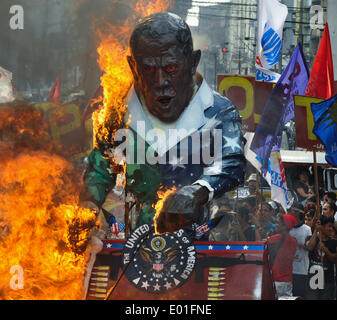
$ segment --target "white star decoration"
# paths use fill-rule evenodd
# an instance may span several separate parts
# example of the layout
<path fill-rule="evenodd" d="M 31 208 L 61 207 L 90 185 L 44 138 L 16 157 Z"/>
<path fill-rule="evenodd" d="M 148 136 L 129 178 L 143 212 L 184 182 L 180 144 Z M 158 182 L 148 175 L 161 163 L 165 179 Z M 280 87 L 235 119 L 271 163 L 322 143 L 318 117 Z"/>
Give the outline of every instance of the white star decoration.
<path fill-rule="evenodd" d="M 248 250 L 248 246 L 246 244 L 243 248 L 244 250 Z"/>
<path fill-rule="evenodd" d="M 142 282 L 142 286 L 141 287 L 146 289 L 146 291 L 149 286 L 148 281 L 144 281 L 146 282 Z"/>
<path fill-rule="evenodd" d="M 181 164 L 181 163 L 183 159 L 181 158 L 177 158 L 177 157 L 175 154 L 172 159 L 169 160 L 169 164 L 172 165 L 172 169 L 173 171 L 178 167 L 185 169 L 185 165 Z"/>
<path fill-rule="evenodd" d="M 167 281 L 164 285 L 164 286 L 167 290 L 171 288 L 172 284 L 168 282 Z"/>
<path fill-rule="evenodd" d="M 242 149 L 241 148 L 241 147 L 238 143 L 237 138 L 234 138 L 224 137 L 226 141 L 225 147 L 230 147 L 233 151 L 234 152 L 236 148 Z"/>
<path fill-rule="evenodd" d="M 228 244 L 226 247 L 226 250 L 229 250 L 230 248 L 230 246 Z"/>
<path fill-rule="evenodd" d="M 211 246 L 210 244 L 208 247 L 209 250 L 212 250 L 213 248 L 212 244 Z"/>
<path fill-rule="evenodd" d="M 160 288 L 160 285 L 159 284 L 155 284 L 154 287 L 154 291 L 158 290 L 159 292 Z"/>
<path fill-rule="evenodd" d="M 106 247 L 109 248 L 113 247 L 112 246 L 109 242 Z"/>

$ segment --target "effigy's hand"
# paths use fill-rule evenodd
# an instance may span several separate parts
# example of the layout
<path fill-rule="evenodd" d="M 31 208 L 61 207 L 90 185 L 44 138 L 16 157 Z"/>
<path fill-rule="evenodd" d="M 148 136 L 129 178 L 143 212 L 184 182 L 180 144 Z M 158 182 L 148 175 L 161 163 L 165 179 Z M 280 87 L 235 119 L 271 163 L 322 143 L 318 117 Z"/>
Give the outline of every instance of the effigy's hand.
<path fill-rule="evenodd" d="M 96 216 L 98 215 L 100 209 L 99 208 L 94 202 L 90 201 L 81 201 L 79 204 L 80 207 L 83 208 L 89 209 L 95 212 Z"/>
<path fill-rule="evenodd" d="M 93 225 L 89 234 L 89 239 L 94 236 L 99 238 L 100 239 L 104 239 L 106 235 L 106 231 L 102 222 L 103 222 L 104 218 L 104 215 L 100 216 L 100 210 L 101 210 L 98 205 L 91 201 L 81 201 L 78 205 L 82 208 L 89 209 L 95 213 L 96 219 L 95 218 L 96 223 Z M 103 223 L 107 225 L 107 222 Z"/>
<path fill-rule="evenodd" d="M 207 203 L 209 192 L 207 188 L 196 184 L 197 185 L 189 185 L 181 188 L 168 196 L 165 201 L 162 209 L 159 215 L 155 218 L 156 232 L 159 233 L 174 232 L 193 223 L 197 220 L 200 207 Z"/>

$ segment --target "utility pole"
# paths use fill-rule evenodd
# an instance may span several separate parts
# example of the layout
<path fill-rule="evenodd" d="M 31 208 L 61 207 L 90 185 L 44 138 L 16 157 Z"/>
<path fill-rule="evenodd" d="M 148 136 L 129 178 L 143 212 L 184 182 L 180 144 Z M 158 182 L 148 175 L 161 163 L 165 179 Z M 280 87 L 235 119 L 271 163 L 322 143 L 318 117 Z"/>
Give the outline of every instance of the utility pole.
<path fill-rule="evenodd" d="M 239 46 L 239 74 L 241 74 L 241 46 Z"/>
<path fill-rule="evenodd" d="M 216 91 L 217 89 L 217 53 L 215 49 L 214 58 L 214 87 Z"/>

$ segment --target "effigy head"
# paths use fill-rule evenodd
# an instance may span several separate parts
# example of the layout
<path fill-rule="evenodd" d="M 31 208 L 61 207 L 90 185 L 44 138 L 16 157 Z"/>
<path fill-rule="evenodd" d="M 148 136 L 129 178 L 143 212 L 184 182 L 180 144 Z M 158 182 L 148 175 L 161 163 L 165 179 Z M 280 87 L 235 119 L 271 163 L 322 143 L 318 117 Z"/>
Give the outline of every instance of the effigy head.
<path fill-rule="evenodd" d="M 194 86 L 193 77 L 196 71 L 200 58 L 201 53 L 200 50 L 194 51 L 191 32 L 188 26 L 183 19 L 176 15 L 171 13 L 157 13 L 144 18 L 135 28 L 130 39 L 131 56 L 128 56 L 128 60 L 134 79 L 134 86 L 137 94 L 152 115 L 164 122 L 169 123 L 176 121 L 187 106 L 193 94 Z"/>

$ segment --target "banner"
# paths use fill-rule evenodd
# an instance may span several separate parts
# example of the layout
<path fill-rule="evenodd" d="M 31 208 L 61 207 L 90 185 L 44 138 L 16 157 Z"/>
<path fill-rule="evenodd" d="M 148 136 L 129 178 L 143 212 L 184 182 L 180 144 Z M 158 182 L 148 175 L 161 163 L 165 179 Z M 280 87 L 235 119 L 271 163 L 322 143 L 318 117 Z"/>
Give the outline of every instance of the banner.
<path fill-rule="evenodd" d="M 254 131 L 255 129 L 254 119 L 255 101 L 255 78 L 247 76 L 246 77 L 227 75 L 218 75 L 218 92 L 226 97 L 233 102 L 236 107 L 237 107 L 242 118 L 242 129 L 245 131 Z"/>
<path fill-rule="evenodd" d="M 286 177 L 280 153 L 281 152 L 275 151 L 270 154 L 270 158 L 268 160 L 268 168 L 265 176 L 264 177 L 271 189 L 271 199 L 280 203 L 285 211 L 291 206 L 291 202 L 289 197 L 286 180 Z M 261 173 L 262 162 L 260 158 L 252 151 L 250 147 L 253 139 L 254 134 L 249 132 L 244 135 L 247 140 L 244 151 L 246 159 Z"/>
<path fill-rule="evenodd" d="M 274 72 L 263 68 L 260 68 L 256 67 L 256 79 L 257 81 L 272 82 L 276 82 L 279 80 L 280 76 L 280 74 Z"/>
<path fill-rule="evenodd" d="M 294 95 L 295 113 L 295 120 L 296 142 L 296 147 L 305 149 L 309 151 L 315 149 L 319 151 L 323 151 L 325 150 L 324 146 L 320 140 L 316 136 L 313 132 L 314 122 L 313 115 L 311 109 L 311 103 L 318 103 L 323 101 L 323 99 L 309 97 L 297 95 Z"/>
<path fill-rule="evenodd" d="M 329 32 L 328 23 L 326 23 L 322 38 L 316 55 L 311 72 L 309 82 L 306 90 L 305 95 L 324 99 L 328 99 L 335 94 L 334 81 L 334 74 L 333 61 L 331 49 L 330 37 Z"/>
<path fill-rule="evenodd" d="M 271 67 L 275 65 L 279 60 L 282 44 L 282 38 L 283 28 L 288 12 L 287 6 L 276 0 L 259 0 L 258 13 L 258 28 L 256 52 L 256 67 L 257 71 L 256 78 L 258 80 L 271 81 L 275 82 L 278 80 L 276 73 L 271 74 L 269 71 Z"/>
<path fill-rule="evenodd" d="M 324 143 L 326 151 L 326 161 L 331 165 L 335 167 L 337 166 L 337 95 L 327 100 L 320 103 L 311 104 L 311 108 L 314 118 L 314 124 L 313 133 Z"/>
<path fill-rule="evenodd" d="M 12 81 L 12 73 L 4 69 L 5 68 L 0 67 L 0 103 L 8 103 L 14 101 L 13 89 L 11 81 Z"/>
<path fill-rule="evenodd" d="M 262 117 L 256 129 L 251 148 L 262 160 L 262 166 L 261 170 L 265 174 L 267 167 L 269 158 L 271 151 L 280 151 L 281 140 L 282 136 L 282 130 L 287 122 L 294 118 L 294 111 L 293 94 L 304 94 L 308 81 L 308 72 L 300 44 L 295 49 L 289 62 L 272 92 L 265 106 Z"/>

